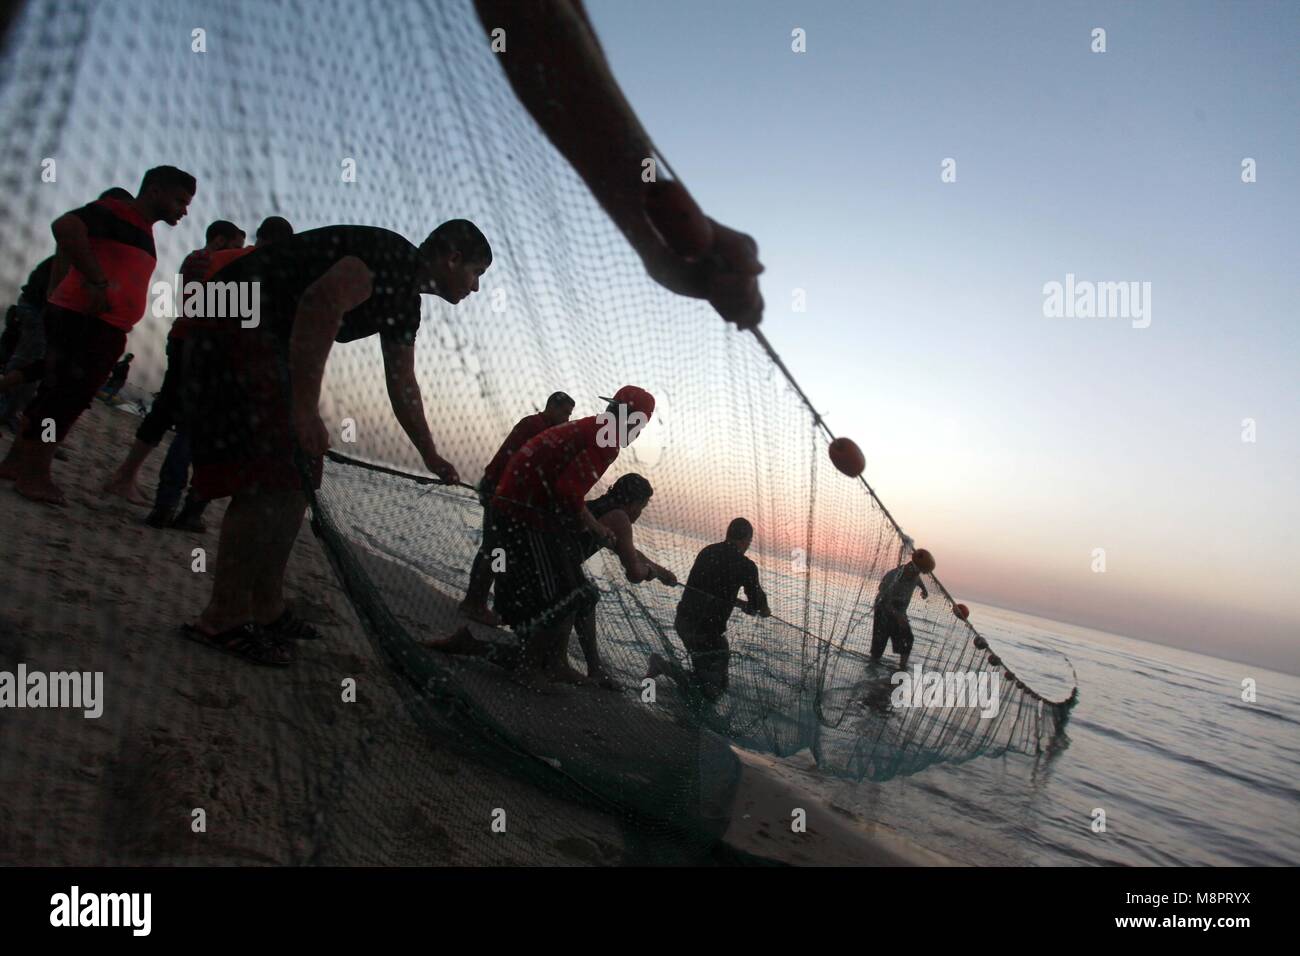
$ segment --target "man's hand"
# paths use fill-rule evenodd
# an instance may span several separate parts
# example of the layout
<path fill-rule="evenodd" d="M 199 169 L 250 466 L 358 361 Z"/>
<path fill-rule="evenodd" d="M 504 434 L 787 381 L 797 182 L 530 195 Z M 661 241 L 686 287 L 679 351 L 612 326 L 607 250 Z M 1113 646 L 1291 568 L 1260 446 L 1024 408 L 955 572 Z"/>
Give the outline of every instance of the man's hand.
<path fill-rule="evenodd" d="M 750 236 L 720 224 L 704 215 L 683 187 L 674 180 L 653 184 L 647 192 L 646 215 L 663 241 L 657 248 L 640 249 L 648 275 L 666 288 L 678 294 L 707 300 L 723 318 L 743 329 L 754 328 L 761 321 L 763 306 L 757 278 L 764 269 L 757 255 L 757 244 Z"/>
<path fill-rule="evenodd" d="M 294 412 L 294 429 L 299 445 L 306 454 L 312 457 L 321 457 L 330 446 L 329 433 L 315 408 Z"/>
<path fill-rule="evenodd" d="M 460 477 L 456 469 L 450 462 L 433 453 L 424 460 L 426 468 L 448 484 L 460 483 Z"/>
<path fill-rule="evenodd" d="M 655 568 L 657 578 L 666 585 L 671 587 L 677 585 L 678 580 L 674 573 L 667 569 L 656 565 Z"/>

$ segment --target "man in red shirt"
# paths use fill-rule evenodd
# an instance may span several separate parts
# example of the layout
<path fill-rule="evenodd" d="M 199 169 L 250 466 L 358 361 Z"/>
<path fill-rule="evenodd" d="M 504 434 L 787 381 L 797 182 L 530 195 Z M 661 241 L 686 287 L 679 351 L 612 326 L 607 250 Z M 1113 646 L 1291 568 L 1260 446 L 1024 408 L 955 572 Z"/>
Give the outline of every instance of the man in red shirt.
<path fill-rule="evenodd" d="M 531 439 L 548 428 L 568 422 L 575 404 L 572 398 L 563 392 L 556 392 L 548 397 L 544 411 L 526 417 L 518 421 L 487 466 L 479 486 L 479 498 L 484 508 L 483 537 L 481 546 L 473 561 L 466 595 L 459 607 L 459 612 L 474 621 L 493 627 L 500 625 L 499 617 L 485 604 L 493 583 L 492 552 L 496 546 L 490 533 L 492 526 L 490 503 L 503 472 L 511 457 Z"/>
<path fill-rule="evenodd" d="M 180 353 L 183 348 L 181 315 L 174 319 L 166 344 L 166 370 L 160 390 L 136 433 L 136 438 L 127 455 L 104 486 L 104 493 L 114 494 L 138 505 L 147 505 L 148 501 L 137 485 L 138 472 L 148 457 L 179 418 Z M 216 220 L 208 226 L 205 236 L 205 246 L 190 253 L 180 267 L 182 290 L 178 290 L 178 301 L 185 288 L 192 282 L 204 282 L 212 272 L 212 254 L 226 250 L 243 249 L 246 234 L 233 223 L 225 220 Z"/>
<path fill-rule="evenodd" d="M 18 336 L 4 363 L 5 374 L 0 379 L 0 421 L 9 425 L 17 437 L 22 431 L 16 420 L 34 396 L 45 371 L 46 338 L 44 312 L 49 293 L 57 286 L 67 272 L 66 262 L 56 253 L 43 260 L 29 276 L 14 307 L 14 318 L 19 321 Z M 99 195 L 99 199 L 120 199 L 130 202 L 133 198 L 130 192 L 120 187 L 111 187 Z M 6 332 L 10 328 L 6 321 Z"/>
<path fill-rule="evenodd" d="M 64 504 L 64 494 L 51 478 L 51 464 L 58 445 L 91 402 L 125 349 L 126 335 L 144 314 L 156 258 L 152 227 L 158 220 L 174 226 L 183 218 L 197 188 L 194 176 L 174 167 L 161 166 L 146 172 L 135 200 L 103 199 L 65 214 L 51 225 L 59 253 L 70 267 L 46 300 L 46 324 L 49 336 L 47 370 L 35 397 L 25 411 L 25 429 L 0 471 L 0 477 L 16 478 L 15 489 L 26 497 L 51 504 Z"/>
<path fill-rule="evenodd" d="M 632 443 L 653 415 L 655 400 L 651 394 L 635 385 L 620 388 L 602 413 L 545 430 L 533 438 L 510 458 L 491 502 L 494 538 L 504 548 L 506 567 L 497 584 L 496 610 L 524 644 L 521 663 L 526 679 L 544 670 L 551 679 L 570 680 L 575 676 L 563 662 L 562 648 L 578 615 L 594 605 L 600 596 L 583 571 L 583 532 L 590 532 L 598 542 L 613 548 L 616 534 L 592 515 L 584 498 L 618 456 L 620 449 Z"/>

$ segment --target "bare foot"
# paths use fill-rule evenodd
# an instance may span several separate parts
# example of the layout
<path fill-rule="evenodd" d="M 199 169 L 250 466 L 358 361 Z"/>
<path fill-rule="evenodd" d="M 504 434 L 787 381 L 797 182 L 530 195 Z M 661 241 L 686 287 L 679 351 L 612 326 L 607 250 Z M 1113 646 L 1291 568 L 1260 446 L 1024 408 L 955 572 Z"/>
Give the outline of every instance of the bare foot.
<path fill-rule="evenodd" d="M 51 479 L 36 479 L 26 476 L 16 478 L 15 489 L 18 493 L 31 500 L 57 506 L 66 505 L 66 499 L 60 488 Z"/>
<path fill-rule="evenodd" d="M 457 608 L 458 613 L 472 621 L 491 627 L 500 627 L 502 622 L 498 615 L 492 610 L 483 605 L 463 602 Z"/>
<path fill-rule="evenodd" d="M 102 490 L 104 494 L 115 495 L 124 499 L 133 504 L 144 506 L 152 505 L 140 490 L 134 480 L 119 480 L 115 478 L 105 484 Z"/>

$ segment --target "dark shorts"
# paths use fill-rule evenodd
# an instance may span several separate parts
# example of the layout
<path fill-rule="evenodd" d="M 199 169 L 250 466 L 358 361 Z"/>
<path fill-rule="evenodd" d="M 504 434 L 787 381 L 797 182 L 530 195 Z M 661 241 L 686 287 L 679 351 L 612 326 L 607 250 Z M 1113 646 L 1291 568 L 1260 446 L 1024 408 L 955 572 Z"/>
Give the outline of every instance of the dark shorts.
<path fill-rule="evenodd" d="M 211 500 L 241 493 L 304 490 L 304 469 L 312 487 L 320 487 L 322 459 L 306 459 L 298 450 L 291 414 L 287 345 L 260 329 L 228 327 L 191 327 L 184 340 L 184 373 L 180 391 L 184 425 L 190 433 L 194 471 L 191 486 L 202 499 Z"/>
<path fill-rule="evenodd" d="M 724 632 L 702 630 L 680 614 L 674 621 L 675 630 L 689 654 L 696 683 L 701 693 L 711 699 L 721 695 L 728 687 L 730 655 L 729 645 Z"/>
<path fill-rule="evenodd" d="M 877 606 L 873 612 L 873 623 L 871 653 L 872 658 L 882 657 L 887 642 L 892 644 L 893 649 L 901 658 L 909 654 L 913 644 L 913 635 L 906 613 L 887 607 Z"/>
<path fill-rule="evenodd" d="M 41 440 L 47 420 L 53 422 L 57 441 L 63 441 L 72 425 L 91 404 L 97 393 L 104 385 L 125 348 L 127 333 L 95 317 L 47 304 L 44 315 L 47 344 L 44 375 L 37 393 L 25 412 L 27 419 L 23 437 L 35 441 Z"/>
<path fill-rule="evenodd" d="M 595 607 L 599 599 L 599 592 L 585 574 L 577 535 L 566 531 L 540 531 L 516 521 L 499 510 L 490 509 L 491 531 L 485 530 L 485 540 L 505 550 L 505 571 L 497 577 L 494 609 L 520 638 L 561 623 Z"/>

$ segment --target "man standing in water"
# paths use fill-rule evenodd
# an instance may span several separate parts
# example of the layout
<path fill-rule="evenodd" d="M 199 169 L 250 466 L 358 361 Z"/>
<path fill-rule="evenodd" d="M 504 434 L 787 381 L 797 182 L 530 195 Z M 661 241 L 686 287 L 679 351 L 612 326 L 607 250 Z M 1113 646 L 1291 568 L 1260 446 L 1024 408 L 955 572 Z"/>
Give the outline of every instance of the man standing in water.
<path fill-rule="evenodd" d="M 747 601 L 744 612 L 768 617 L 771 613 L 766 595 L 759 584 L 757 565 L 744 554 L 752 544 L 754 529 L 747 519 L 738 516 L 729 523 L 724 541 L 707 546 L 698 553 L 677 609 L 675 628 L 690 656 L 693 673 L 657 654 L 650 655 L 646 677 L 653 679 L 665 674 L 681 685 L 692 685 L 706 700 L 714 700 L 727 690 L 729 678 L 730 647 L 725 635 L 726 626 L 741 588 L 745 589 Z"/>
<path fill-rule="evenodd" d="M 479 289 L 479 278 L 493 261 L 489 244 L 475 224 L 459 218 L 439 225 L 418 248 L 396 232 L 369 226 L 337 225 L 300 233 L 241 257 L 213 275 L 209 281 L 248 291 L 237 298 L 257 303 L 256 316 L 205 317 L 194 321 L 186 340 L 183 408 L 193 447 L 193 491 L 206 500 L 231 496 L 221 529 L 211 600 L 188 632 L 192 638 L 259 664 L 286 665 L 295 657 L 291 640 L 321 636 L 287 609 L 283 597 L 284 572 L 305 511 L 304 479 L 318 488 L 330 435 L 317 409 L 327 360 L 333 344 L 379 335 L 389 400 L 396 418 L 430 470 L 449 483 L 460 480 L 455 467 L 438 453 L 427 422 L 415 373 L 415 338 L 421 319 L 421 294 L 434 294 L 454 305 Z"/>
<path fill-rule="evenodd" d="M 928 592 L 921 579 L 922 573 L 932 574 L 936 566 L 934 557 L 926 549 L 918 549 L 908 562 L 888 572 L 881 580 L 873 608 L 873 630 L 870 656 L 873 662 L 878 662 L 882 656 L 887 642 L 891 643 L 894 651 L 899 655 L 899 669 L 906 669 L 914 639 L 907 614 L 907 610 L 914 591 L 919 588 L 923 599 L 928 599 Z"/>

